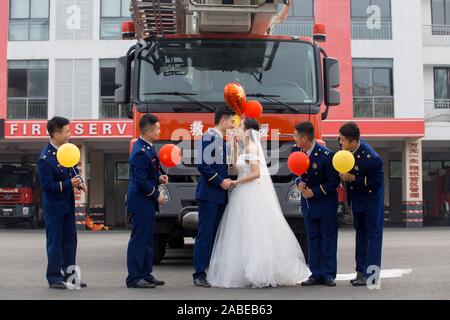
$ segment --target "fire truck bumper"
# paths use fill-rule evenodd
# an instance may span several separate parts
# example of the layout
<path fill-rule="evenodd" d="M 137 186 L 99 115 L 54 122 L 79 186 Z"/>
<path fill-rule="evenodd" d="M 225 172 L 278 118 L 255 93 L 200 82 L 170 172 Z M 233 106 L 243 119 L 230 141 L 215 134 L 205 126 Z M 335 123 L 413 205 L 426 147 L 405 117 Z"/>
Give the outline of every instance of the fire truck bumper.
<path fill-rule="evenodd" d="M 0 205 L 0 222 L 7 221 L 16 220 L 20 220 L 25 221 L 33 218 L 34 216 L 34 210 L 33 206 L 23 205 L 10 206 L 6 205 Z"/>

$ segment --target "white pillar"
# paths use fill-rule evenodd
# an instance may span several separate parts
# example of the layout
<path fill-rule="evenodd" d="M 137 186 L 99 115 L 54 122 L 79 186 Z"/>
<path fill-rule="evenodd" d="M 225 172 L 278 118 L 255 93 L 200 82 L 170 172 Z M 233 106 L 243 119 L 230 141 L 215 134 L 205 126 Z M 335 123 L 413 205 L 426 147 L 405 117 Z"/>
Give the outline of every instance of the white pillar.
<path fill-rule="evenodd" d="M 403 149 L 403 159 L 402 163 L 403 169 L 402 181 L 403 207 L 403 221 L 406 227 L 423 227 L 423 187 L 422 158 L 422 139 L 408 139 L 404 142 Z"/>

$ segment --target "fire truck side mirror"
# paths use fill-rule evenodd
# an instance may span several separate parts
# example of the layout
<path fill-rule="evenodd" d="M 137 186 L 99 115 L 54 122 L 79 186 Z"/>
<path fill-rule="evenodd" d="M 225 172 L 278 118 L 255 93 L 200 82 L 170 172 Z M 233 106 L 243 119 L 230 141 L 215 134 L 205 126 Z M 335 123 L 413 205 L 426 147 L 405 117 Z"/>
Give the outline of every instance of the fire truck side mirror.
<path fill-rule="evenodd" d="M 324 73 L 324 90 L 325 106 L 336 106 L 340 104 L 340 91 L 337 89 L 340 85 L 340 70 L 339 61 L 334 58 L 325 57 L 323 61 Z"/>
<path fill-rule="evenodd" d="M 131 78 L 131 72 L 132 56 L 121 56 L 117 61 L 115 71 L 115 81 L 116 85 L 115 96 L 115 102 L 121 104 L 130 104 Z"/>

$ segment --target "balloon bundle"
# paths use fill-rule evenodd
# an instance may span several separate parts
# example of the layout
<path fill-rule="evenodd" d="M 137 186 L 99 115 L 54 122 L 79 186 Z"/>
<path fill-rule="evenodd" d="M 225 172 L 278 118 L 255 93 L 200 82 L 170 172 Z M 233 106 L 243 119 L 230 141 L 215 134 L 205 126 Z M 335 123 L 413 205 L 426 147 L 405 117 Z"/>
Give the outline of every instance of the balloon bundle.
<path fill-rule="evenodd" d="M 237 115 L 242 116 L 249 118 L 258 118 L 262 116 L 263 112 L 263 108 L 260 102 L 256 100 L 247 101 L 246 96 L 245 90 L 239 83 L 233 82 L 226 85 L 224 89 L 224 99 L 227 105 L 235 111 Z"/>

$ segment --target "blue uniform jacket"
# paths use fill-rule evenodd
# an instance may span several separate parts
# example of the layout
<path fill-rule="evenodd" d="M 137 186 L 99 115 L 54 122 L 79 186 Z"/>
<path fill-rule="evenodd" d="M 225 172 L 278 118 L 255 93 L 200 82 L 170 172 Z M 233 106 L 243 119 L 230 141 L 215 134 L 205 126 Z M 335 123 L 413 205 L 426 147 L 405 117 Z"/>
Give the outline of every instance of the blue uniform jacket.
<path fill-rule="evenodd" d="M 160 164 L 158 156 L 154 147 L 140 138 L 134 143 L 129 161 L 130 167 L 130 177 L 127 198 L 127 207 L 128 213 L 135 214 L 145 214 L 149 215 L 159 211 L 158 199 L 161 193 L 158 191 L 160 172 Z"/>
<path fill-rule="evenodd" d="M 63 215 L 70 214 L 75 212 L 75 199 L 71 179 L 79 174 L 78 169 L 66 168 L 60 165 L 56 157 L 56 148 L 50 143 L 48 143 L 40 155 L 38 162 L 38 172 L 41 188 L 43 192 L 43 205 L 45 214 Z"/>
<path fill-rule="evenodd" d="M 355 167 L 349 172 L 356 176 L 356 181 L 347 183 L 347 190 L 348 200 L 354 213 L 363 212 L 384 206 L 384 176 L 383 161 L 373 148 L 369 144 L 362 140 L 360 140 L 360 145 L 358 149 L 355 153 Z"/>
<path fill-rule="evenodd" d="M 333 168 L 332 161 L 333 154 L 330 150 L 316 142 L 310 157 L 310 168 L 300 177 L 293 175 L 295 184 L 298 185 L 302 182 L 304 182 L 308 188 L 312 190 L 314 197 L 307 199 L 302 198 L 301 203 L 301 210 L 304 215 L 308 215 L 313 219 L 337 214 L 338 201 L 337 188 L 340 183 L 339 173 Z M 295 145 L 294 146 L 291 152 L 303 151 Z"/>
<path fill-rule="evenodd" d="M 216 131 L 210 128 L 202 137 L 199 149 L 198 147 L 200 163 L 197 167 L 200 175 L 196 191 L 196 200 L 211 202 L 218 204 L 225 204 L 228 200 L 228 192 L 222 189 L 220 186 L 224 179 L 228 178 L 228 166 L 226 162 L 226 145 L 224 141 Z"/>

